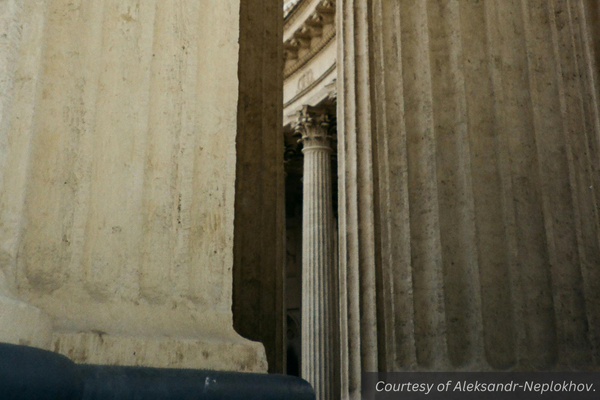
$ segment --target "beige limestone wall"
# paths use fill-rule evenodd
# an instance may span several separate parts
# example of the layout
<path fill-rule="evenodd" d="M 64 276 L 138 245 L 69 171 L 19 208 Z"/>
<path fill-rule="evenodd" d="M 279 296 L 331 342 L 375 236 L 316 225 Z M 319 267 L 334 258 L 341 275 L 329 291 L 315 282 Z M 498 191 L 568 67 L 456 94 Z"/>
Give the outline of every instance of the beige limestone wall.
<path fill-rule="evenodd" d="M 24 202 L 25 184 L 31 139 L 30 131 L 33 123 L 33 104 L 39 82 L 46 3 L 42 1 L 25 2 L 18 0 L 0 2 L 0 28 L 3 33 L 0 40 L 0 122 L 0 184 L 2 188 L 0 195 L 0 206 L 3 211 L 0 215 L 0 262 L 2 266 L 0 270 L 0 323 L 3 341 L 21 344 L 49 348 L 52 338 L 52 326 L 50 318 L 43 311 L 20 300 L 17 295 L 17 286 L 15 278 L 16 256 L 18 251 L 22 211 Z M 9 135 L 10 130 L 25 133 L 17 135 Z"/>
<path fill-rule="evenodd" d="M 239 0 L 179 0 L 175 1 L 108 0 L 14 0 L 0 2 L 1 22 L 13 25 L 8 44 L 0 43 L 3 64 L 1 85 L 11 88 L 1 93 L 1 171 L 0 209 L 1 267 L 12 295 L 52 317 L 52 349 L 80 362 L 258 371 L 267 370 L 262 345 L 244 340 L 233 331 L 231 313 L 236 120 L 238 89 L 237 75 L 239 16 Z M 0 340 L 7 341 L 6 324 L 1 324 Z"/>
<path fill-rule="evenodd" d="M 600 140 L 598 74 L 598 2 L 578 0 L 490 0 L 482 1 L 436 0 L 377 1 L 344 0 L 338 14 L 340 61 L 338 122 L 340 134 L 340 232 L 348 232 L 340 237 L 343 384 L 344 398 L 358 394 L 361 370 L 598 370 L 600 357 L 600 240 L 598 210 Z"/>

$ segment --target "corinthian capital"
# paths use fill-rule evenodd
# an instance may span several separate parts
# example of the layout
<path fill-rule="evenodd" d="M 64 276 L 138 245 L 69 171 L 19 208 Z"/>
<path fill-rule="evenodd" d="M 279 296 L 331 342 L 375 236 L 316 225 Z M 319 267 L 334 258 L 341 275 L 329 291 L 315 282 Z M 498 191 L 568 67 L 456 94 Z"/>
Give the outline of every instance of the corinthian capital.
<path fill-rule="evenodd" d="M 332 141 L 336 139 L 334 134 L 335 126 L 335 120 L 326 108 L 308 106 L 304 106 L 300 112 L 294 126 L 295 134 L 300 137 L 299 141 L 302 142 L 304 147 L 303 152 L 310 149 L 325 149 L 331 151 L 331 147 Z"/>

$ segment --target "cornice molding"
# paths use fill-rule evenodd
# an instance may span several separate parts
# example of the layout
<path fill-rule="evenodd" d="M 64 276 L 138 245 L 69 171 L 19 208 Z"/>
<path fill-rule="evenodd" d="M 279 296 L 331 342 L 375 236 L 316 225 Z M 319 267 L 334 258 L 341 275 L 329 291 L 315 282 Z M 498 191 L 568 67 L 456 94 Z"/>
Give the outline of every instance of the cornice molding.
<path fill-rule="evenodd" d="M 328 43 L 335 37 L 335 24 L 336 4 L 336 0 L 319 0 L 315 1 L 303 0 L 297 6 L 310 3 L 311 7 L 308 13 L 303 13 L 305 19 L 301 21 L 301 24 L 293 24 L 294 28 L 288 28 L 283 36 L 289 38 L 284 41 L 284 60 L 286 60 L 288 67 L 284 69 L 284 79 L 286 79 L 299 69 L 303 67 L 308 61 L 325 48 Z"/>
<path fill-rule="evenodd" d="M 336 35 L 336 29 L 332 29 L 315 45 L 310 47 L 310 50 L 299 59 L 293 64 L 289 67 L 284 70 L 284 80 L 288 79 L 291 76 L 303 67 L 320 52 L 334 39 Z"/>
<path fill-rule="evenodd" d="M 284 27 L 290 25 L 297 17 L 300 13 L 300 11 L 304 9 L 311 1 L 312 0 L 301 0 L 294 4 L 284 17 Z"/>

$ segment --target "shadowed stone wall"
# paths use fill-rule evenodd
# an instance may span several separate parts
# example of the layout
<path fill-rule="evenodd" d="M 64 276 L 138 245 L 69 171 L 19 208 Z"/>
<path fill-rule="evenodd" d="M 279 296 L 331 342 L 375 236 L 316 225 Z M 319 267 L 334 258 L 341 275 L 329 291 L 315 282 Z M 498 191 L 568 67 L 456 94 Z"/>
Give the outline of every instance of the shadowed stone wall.
<path fill-rule="evenodd" d="M 233 308 L 235 329 L 243 336 L 264 343 L 271 372 L 285 372 L 285 332 L 284 283 L 285 230 L 283 151 L 284 147 L 282 128 L 283 88 L 283 66 L 282 41 L 283 7 L 281 0 L 241 0 L 240 59 L 239 67 L 240 95 L 238 106 L 238 134 L 236 146 L 237 156 L 234 247 L 234 279 Z"/>

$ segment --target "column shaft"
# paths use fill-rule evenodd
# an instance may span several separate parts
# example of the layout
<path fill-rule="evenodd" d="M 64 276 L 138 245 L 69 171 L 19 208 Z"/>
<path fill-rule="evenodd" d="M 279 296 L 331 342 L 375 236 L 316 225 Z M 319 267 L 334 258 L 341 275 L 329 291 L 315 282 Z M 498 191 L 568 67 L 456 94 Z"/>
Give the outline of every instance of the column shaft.
<path fill-rule="evenodd" d="M 338 86 L 340 227 L 340 376 L 342 399 L 360 397 L 361 371 L 538 370 L 596 370 L 600 359 L 600 279 L 598 194 L 600 147 L 598 87 L 597 5 L 590 1 L 534 0 L 465 2 L 440 0 L 425 1 L 339 0 L 338 5 Z"/>
<path fill-rule="evenodd" d="M 312 384 L 319 400 L 333 399 L 334 375 L 334 363 L 333 348 L 335 337 L 335 314 L 334 289 L 335 275 L 333 247 L 333 225 L 331 163 L 331 151 L 327 130 L 329 126 L 326 118 L 316 121 L 309 119 L 304 121 L 303 130 L 304 154 L 303 203 L 303 261 L 302 284 L 302 377 Z"/>

